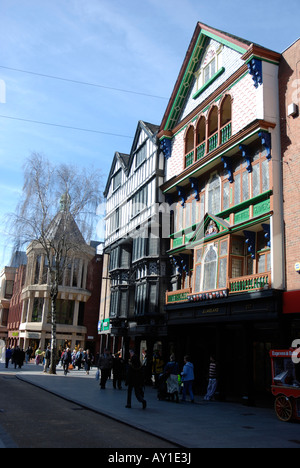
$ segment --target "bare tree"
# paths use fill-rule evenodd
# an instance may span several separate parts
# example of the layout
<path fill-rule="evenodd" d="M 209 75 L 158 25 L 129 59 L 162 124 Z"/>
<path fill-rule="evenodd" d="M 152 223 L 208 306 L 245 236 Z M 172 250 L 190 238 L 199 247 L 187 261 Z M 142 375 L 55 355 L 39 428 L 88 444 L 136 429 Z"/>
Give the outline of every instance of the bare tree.
<path fill-rule="evenodd" d="M 56 333 L 56 303 L 62 278 L 68 263 L 68 259 L 77 251 L 83 252 L 89 248 L 87 244 L 91 239 L 96 219 L 96 210 L 101 200 L 100 188 L 101 178 L 99 171 L 89 170 L 80 170 L 76 167 L 64 164 L 56 165 L 51 164 L 48 159 L 42 155 L 34 153 L 28 158 L 24 166 L 24 183 L 21 199 L 15 213 L 10 216 L 10 224 L 16 240 L 16 248 L 26 245 L 31 244 L 42 249 L 44 253 L 48 270 L 48 284 L 50 289 L 51 311 L 51 356 L 50 373 L 56 373 L 57 344 Z"/>

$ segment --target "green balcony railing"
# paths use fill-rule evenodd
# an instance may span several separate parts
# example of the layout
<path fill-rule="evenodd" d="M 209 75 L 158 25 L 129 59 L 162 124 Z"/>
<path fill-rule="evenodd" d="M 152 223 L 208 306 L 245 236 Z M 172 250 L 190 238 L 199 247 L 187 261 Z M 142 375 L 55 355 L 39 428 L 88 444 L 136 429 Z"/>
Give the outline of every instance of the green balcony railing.
<path fill-rule="evenodd" d="M 193 164 L 194 160 L 194 150 L 192 151 L 185 156 L 186 162 L 186 167 L 191 166 L 189 165 Z"/>
<path fill-rule="evenodd" d="M 221 144 L 226 143 L 224 142 L 228 141 L 231 136 L 231 122 L 229 123 L 221 129 Z"/>
<path fill-rule="evenodd" d="M 201 159 L 205 154 L 205 142 L 201 144 L 197 147 L 196 152 L 197 150 L 197 160 Z"/>
<path fill-rule="evenodd" d="M 216 132 L 215 134 L 211 136 L 208 140 L 208 152 L 210 152 L 214 150 L 218 145 L 218 133 Z"/>
<path fill-rule="evenodd" d="M 269 289 L 271 286 L 271 276 L 270 272 L 265 272 L 267 273 L 253 275 L 244 277 L 237 278 L 233 278 L 229 279 L 229 294 L 235 293 L 252 291 L 264 289 Z"/>

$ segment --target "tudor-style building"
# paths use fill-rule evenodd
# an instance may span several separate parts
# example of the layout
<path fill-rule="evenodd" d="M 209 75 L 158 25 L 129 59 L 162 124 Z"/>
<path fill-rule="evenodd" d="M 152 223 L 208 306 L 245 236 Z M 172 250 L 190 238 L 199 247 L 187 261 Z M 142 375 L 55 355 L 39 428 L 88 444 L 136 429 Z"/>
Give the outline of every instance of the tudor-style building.
<path fill-rule="evenodd" d="M 102 348 L 109 345 L 114 352 L 122 348 L 127 352 L 129 346 L 145 348 L 151 353 L 154 346 L 161 347 L 166 334 L 164 306 L 165 291 L 167 287 L 166 280 L 166 244 L 170 239 L 162 239 L 159 206 L 163 199 L 159 186 L 163 183 L 164 167 L 164 158 L 157 139 L 158 126 L 139 121 L 130 154 L 115 153 L 104 193 L 106 200 L 106 226 L 101 300 L 99 322 L 99 329 L 102 336 Z"/>
<path fill-rule="evenodd" d="M 169 348 L 175 350 L 178 360 L 189 352 L 195 365 L 197 383 L 200 390 L 204 390 L 210 353 L 215 354 L 219 363 L 221 396 L 235 395 L 249 401 L 267 389 L 269 384 L 268 349 L 281 343 L 281 292 L 285 285 L 283 223 L 282 176 L 278 90 L 278 68 L 280 54 L 198 22 L 167 108 L 163 117 L 158 136 L 166 159 L 166 178 L 161 188 L 174 214 L 174 224 L 169 253 L 174 265 L 174 271 L 166 297 Z"/>

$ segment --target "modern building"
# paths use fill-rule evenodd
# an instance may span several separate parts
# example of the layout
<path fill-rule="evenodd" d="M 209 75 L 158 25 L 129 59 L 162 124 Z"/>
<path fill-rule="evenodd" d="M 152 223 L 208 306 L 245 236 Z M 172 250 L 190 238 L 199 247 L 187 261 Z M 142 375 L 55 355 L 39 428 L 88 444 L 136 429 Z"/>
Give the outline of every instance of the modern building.
<path fill-rule="evenodd" d="M 62 230 L 66 229 L 71 233 L 73 247 L 69 249 L 63 276 L 60 280 L 56 305 L 57 335 L 57 348 L 63 348 L 67 345 L 73 349 L 77 346 L 85 348 L 87 344 L 92 351 L 96 353 L 99 349 L 97 329 L 97 322 L 99 306 L 99 287 L 101 287 L 101 274 L 95 272 L 102 269 L 102 259 L 96 256 L 96 246 L 87 245 L 74 219 L 69 211 L 61 208 L 51 223 L 48 229 L 47 240 L 53 242 L 62 235 Z M 15 301 L 14 307 L 10 308 L 8 319 L 9 344 L 17 344 L 25 350 L 29 345 L 35 350 L 39 345 L 43 350 L 51 340 L 51 323 L 50 312 L 51 308 L 50 289 L 50 282 L 47 256 L 43 247 L 39 241 L 32 241 L 26 250 L 27 261 L 26 276 L 22 270 L 18 276 L 22 275 L 17 283 L 17 290 L 13 292 L 17 298 L 20 292 L 20 299 Z M 18 342 L 12 341 L 13 333 L 18 333 Z M 92 298 L 95 293 L 96 299 L 92 301 L 91 305 L 87 306 L 88 301 Z M 88 288 L 93 288 L 94 292 Z"/>
<path fill-rule="evenodd" d="M 259 45 L 200 23 L 197 24 L 160 126 L 158 135 L 165 155 L 165 181 L 161 188 L 174 214 L 174 222 L 168 254 L 173 263 L 174 268 L 165 302 L 165 308 L 168 319 L 168 348 L 175 351 L 178 361 L 186 354 L 190 354 L 195 365 L 197 389 L 202 392 L 205 387 L 210 354 L 217 356 L 220 372 L 220 397 L 233 396 L 251 402 L 259 395 L 265 395 L 270 383 L 269 349 L 284 343 L 285 335 L 282 326 L 282 293 L 285 287 L 283 203 L 278 77 L 280 54 Z"/>
<path fill-rule="evenodd" d="M 170 240 L 161 237 L 161 215 L 159 207 L 163 199 L 159 186 L 163 183 L 164 169 L 164 158 L 158 144 L 157 135 L 158 127 L 139 120 L 130 154 L 115 153 L 104 193 L 106 200 L 106 229 L 104 251 L 102 289 L 99 322 L 99 331 L 102 337 L 102 346 L 110 346 L 114 352 L 122 348 L 128 351 L 128 345 L 147 349 L 151 353 L 154 346 L 159 348 L 166 337 L 164 298 L 167 285 L 166 270 L 167 266 L 166 245 Z"/>

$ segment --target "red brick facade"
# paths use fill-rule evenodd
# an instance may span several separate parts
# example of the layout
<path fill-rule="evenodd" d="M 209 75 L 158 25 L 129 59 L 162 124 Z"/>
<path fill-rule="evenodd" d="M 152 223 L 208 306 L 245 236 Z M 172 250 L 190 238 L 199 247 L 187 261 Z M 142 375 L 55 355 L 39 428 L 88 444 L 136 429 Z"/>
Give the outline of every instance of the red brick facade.
<path fill-rule="evenodd" d="M 300 298 L 300 274 L 295 271 L 295 264 L 300 261 L 300 218 L 299 214 L 300 202 L 300 118 L 299 114 L 300 94 L 300 38 L 295 43 L 288 48 L 282 55 L 280 64 L 279 77 L 280 110 L 281 118 L 281 139 L 283 170 L 283 186 L 284 208 L 285 236 L 286 270 L 286 288 L 287 292 L 299 290 L 299 300 Z M 300 301 L 289 301 L 286 297 L 285 301 L 286 307 L 284 312 L 300 312 Z M 292 103 L 296 105 L 296 113 L 293 115 L 289 115 L 289 107 Z M 295 300 L 295 293 L 292 294 Z"/>
<path fill-rule="evenodd" d="M 89 264 L 87 282 L 87 289 L 93 293 L 85 305 L 84 321 L 84 325 L 87 329 L 86 340 L 87 347 L 89 346 L 93 348 L 91 351 L 95 356 L 100 350 L 100 335 L 98 335 L 98 328 L 99 308 L 101 292 L 102 271 L 103 265 L 103 255 L 96 255 L 90 262 Z"/>
<path fill-rule="evenodd" d="M 22 265 L 16 269 L 13 293 L 10 304 L 8 320 L 7 329 L 8 327 L 8 336 L 10 345 L 15 346 L 19 344 L 18 338 L 19 328 L 21 321 L 22 308 L 21 295 L 23 287 L 25 282 L 26 270 L 26 265 Z"/>

